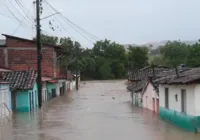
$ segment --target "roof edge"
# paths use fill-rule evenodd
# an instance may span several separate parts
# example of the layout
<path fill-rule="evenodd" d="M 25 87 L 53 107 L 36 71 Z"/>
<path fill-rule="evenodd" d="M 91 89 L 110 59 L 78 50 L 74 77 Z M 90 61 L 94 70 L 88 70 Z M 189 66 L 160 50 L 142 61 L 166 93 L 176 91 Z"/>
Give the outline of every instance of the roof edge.
<path fill-rule="evenodd" d="M 20 37 L 18 37 L 6 34 L 2 34 L 2 36 L 5 36 L 7 38 L 18 39 L 19 40 L 26 41 L 34 43 L 35 43 L 37 42 L 33 40 Z M 50 44 L 46 43 L 42 43 L 42 44 L 50 47 L 59 48 L 61 49 L 62 47 L 59 45 Z"/>

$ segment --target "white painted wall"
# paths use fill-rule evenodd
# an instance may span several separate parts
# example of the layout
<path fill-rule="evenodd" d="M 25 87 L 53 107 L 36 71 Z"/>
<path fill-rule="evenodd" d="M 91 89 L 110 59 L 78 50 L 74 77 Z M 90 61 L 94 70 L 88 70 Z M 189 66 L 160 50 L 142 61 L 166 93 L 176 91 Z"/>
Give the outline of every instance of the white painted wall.
<path fill-rule="evenodd" d="M 46 102 L 47 100 L 47 92 L 46 83 L 43 83 L 42 86 L 42 92 L 43 102 Z"/>
<path fill-rule="evenodd" d="M 181 112 L 181 89 L 186 89 L 186 112 L 187 114 L 195 116 L 196 115 L 195 106 L 195 85 L 159 85 L 159 93 L 160 105 L 161 107 L 165 107 L 165 87 L 168 87 L 169 89 L 169 109 L 174 110 L 178 112 Z M 176 101 L 175 95 L 177 94 L 178 96 L 178 101 Z"/>
<path fill-rule="evenodd" d="M 56 83 L 56 96 L 59 96 L 59 83 Z"/>
<path fill-rule="evenodd" d="M 143 94 L 143 98 L 142 96 L 143 100 L 143 108 L 146 108 L 153 111 L 156 111 L 157 109 L 157 100 L 155 99 L 160 99 L 159 98 L 155 90 L 154 89 L 154 88 L 151 83 L 149 83 L 146 89 Z M 155 110 L 153 108 L 153 97 L 155 100 L 154 105 L 155 106 Z"/>
<path fill-rule="evenodd" d="M 198 85 L 196 85 L 195 88 L 195 94 L 194 98 L 195 102 L 195 106 L 196 116 L 200 116 L 200 84 Z"/>
<path fill-rule="evenodd" d="M 4 123 L 4 118 L 5 120 L 7 116 L 8 117 L 10 112 L 9 112 L 8 108 L 7 108 L 9 103 L 9 99 L 7 98 L 9 98 L 8 93 L 9 95 L 9 90 L 5 85 L 5 87 L 0 85 L 0 125 L 1 125 L 3 121 Z"/>
<path fill-rule="evenodd" d="M 70 84 L 70 90 L 71 90 L 75 89 L 76 83 L 75 81 L 71 81 Z"/>

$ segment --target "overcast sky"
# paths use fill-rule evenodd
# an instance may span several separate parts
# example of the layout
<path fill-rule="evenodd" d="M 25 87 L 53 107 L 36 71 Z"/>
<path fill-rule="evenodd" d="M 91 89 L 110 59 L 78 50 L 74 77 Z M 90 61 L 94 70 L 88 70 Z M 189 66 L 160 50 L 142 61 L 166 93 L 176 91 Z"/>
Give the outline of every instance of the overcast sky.
<path fill-rule="evenodd" d="M 107 38 L 122 44 L 130 44 L 135 43 L 139 44 L 165 40 L 173 40 L 177 39 L 184 40 L 195 40 L 200 38 L 200 0 L 46 0 L 58 10 L 63 9 L 62 14 L 81 27 L 101 39 Z M 65 36 L 72 36 L 74 39 L 79 41 L 83 46 L 87 47 L 87 46 L 91 47 L 93 44 L 81 36 L 57 15 L 42 21 L 42 27 L 45 31 L 44 32 L 50 35 Z M 2 8 L 2 3 L 0 3 L 0 33 L 12 34 L 19 24 L 14 18 L 9 18 L 4 16 L 11 16 L 6 8 Z M 33 35 L 30 23 L 26 19 L 25 21 L 30 27 L 23 28 L 19 28 L 14 35 L 27 38 L 31 38 Z M 32 0 L 22 0 L 26 8 L 28 8 L 33 16 L 33 4 L 31 7 Z M 54 32 L 50 29 L 48 24 L 49 20 L 56 20 L 53 24 L 56 29 Z M 42 17 L 49 15 L 47 5 L 44 3 L 44 12 Z M 15 9 L 9 4 L 10 10 L 15 11 Z M 15 2 L 14 5 L 17 9 L 17 5 Z M 19 19 L 23 19 L 23 18 L 18 15 Z M 8 0 L 7 5 L 9 1 L 15 1 L 13 0 Z M 88 37 L 93 42 L 95 41 Z M 66 30 L 61 27 L 64 26 Z M 15 12 L 16 16 L 17 12 Z"/>

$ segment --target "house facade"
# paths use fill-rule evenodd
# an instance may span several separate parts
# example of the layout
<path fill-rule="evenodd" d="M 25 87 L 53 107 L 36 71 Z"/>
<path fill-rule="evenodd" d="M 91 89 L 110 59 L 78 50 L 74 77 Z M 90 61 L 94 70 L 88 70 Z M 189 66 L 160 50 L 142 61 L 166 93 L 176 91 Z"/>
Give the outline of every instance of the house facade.
<path fill-rule="evenodd" d="M 12 114 L 12 110 L 11 97 L 11 93 L 9 87 L 9 83 L 5 82 L 2 82 L 0 78 L 0 125 L 7 122 L 10 118 Z"/>
<path fill-rule="evenodd" d="M 163 119 L 168 120 L 175 124 L 176 125 L 181 127 L 190 131 L 195 131 L 196 129 L 200 130 L 200 104 L 198 98 L 199 100 L 200 94 L 200 84 L 193 84 L 191 85 L 161 85 L 159 86 L 160 94 L 160 117 Z"/>
<path fill-rule="evenodd" d="M 154 88 L 156 87 L 152 85 L 154 84 L 149 81 L 146 85 L 142 92 L 143 108 L 145 108 L 154 112 L 158 113 L 159 111 L 159 96 L 158 91 Z"/>
<path fill-rule="evenodd" d="M 0 49 L 0 67 L 15 71 L 28 70 L 37 70 L 37 53 L 36 42 L 33 40 L 26 39 L 18 37 L 3 34 L 6 38 L 5 45 L 1 46 Z M 62 48 L 63 47 L 55 45 L 44 43 L 42 43 L 42 72 L 42 77 L 50 78 L 54 80 L 57 80 L 57 84 L 56 93 L 58 96 L 60 93 L 60 84 L 63 84 L 63 79 L 66 83 L 68 78 L 70 78 L 70 74 L 69 72 L 66 74 L 62 74 L 59 64 L 61 56 L 65 53 Z M 43 90 L 43 94 L 46 94 L 45 90 L 46 85 L 44 83 Z"/>
<path fill-rule="evenodd" d="M 146 80 L 141 80 L 143 81 L 139 81 L 133 84 L 131 84 L 126 88 L 130 91 L 132 102 L 132 104 L 139 107 L 142 107 L 143 104 L 141 103 L 143 102 L 142 97 L 142 92 L 147 82 Z"/>
<path fill-rule="evenodd" d="M 159 92 L 160 104 L 159 109 L 160 113 L 159 113 L 161 118 L 170 122 L 176 125 L 189 131 L 196 132 L 200 132 L 200 105 L 199 101 L 200 95 L 200 69 L 198 68 L 194 69 L 181 73 L 179 77 L 175 75 L 170 76 L 160 79 L 156 80 L 159 84 Z"/>
<path fill-rule="evenodd" d="M 28 70 L 30 71 L 19 71 L 3 72 L 1 73 L 2 79 L 2 81 L 8 82 L 9 84 L 9 88 L 11 92 L 11 98 L 12 110 L 18 112 L 28 112 L 33 110 L 37 108 L 38 104 L 38 95 L 36 79 L 37 79 L 37 72 L 33 70 Z"/>

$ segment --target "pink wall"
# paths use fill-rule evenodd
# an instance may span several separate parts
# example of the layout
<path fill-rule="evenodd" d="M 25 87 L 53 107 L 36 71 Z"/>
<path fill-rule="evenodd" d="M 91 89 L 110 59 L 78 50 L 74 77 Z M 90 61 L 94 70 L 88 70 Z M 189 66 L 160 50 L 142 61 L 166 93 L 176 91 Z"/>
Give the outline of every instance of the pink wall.
<path fill-rule="evenodd" d="M 158 106 L 159 107 L 157 104 L 159 104 L 156 102 L 160 101 L 156 99 L 160 99 L 159 98 L 151 83 L 150 82 L 147 86 L 145 91 L 143 91 L 143 98 L 142 96 L 143 100 L 143 108 L 144 108 L 148 109 L 152 111 L 159 112 L 156 110 L 159 110 Z"/>

